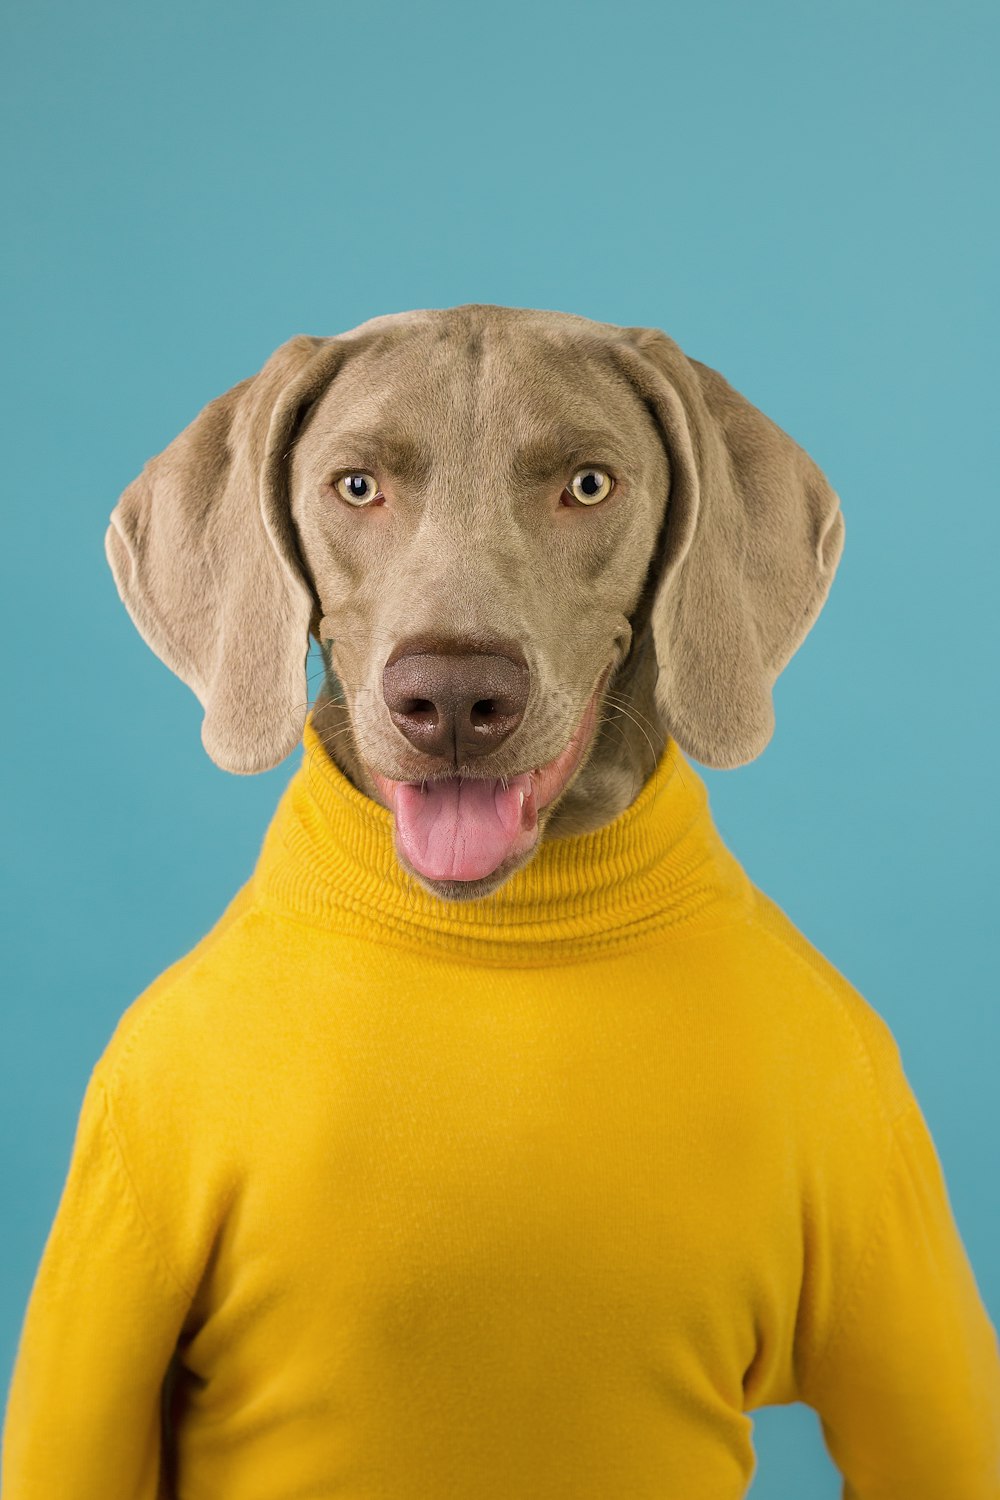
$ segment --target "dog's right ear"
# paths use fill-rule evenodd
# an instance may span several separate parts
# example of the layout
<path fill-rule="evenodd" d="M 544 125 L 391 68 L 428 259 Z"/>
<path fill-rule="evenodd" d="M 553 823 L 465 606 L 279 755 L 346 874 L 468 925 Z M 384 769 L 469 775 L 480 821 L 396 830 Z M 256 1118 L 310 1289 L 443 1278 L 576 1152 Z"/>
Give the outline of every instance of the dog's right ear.
<path fill-rule="evenodd" d="M 205 710 L 201 739 L 210 757 L 224 770 L 249 775 L 277 766 L 302 738 L 307 709 L 305 667 L 314 601 L 302 568 L 287 498 L 287 461 L 303 412 L 322 394 L 350 347 L 346 337 L 316 338 L 299 335 L 278 347 L 259 372 L 211 402 L 125 490 L 111 514 L 104 547 L 121 598 L 145 642 L 196 694 Z"/>

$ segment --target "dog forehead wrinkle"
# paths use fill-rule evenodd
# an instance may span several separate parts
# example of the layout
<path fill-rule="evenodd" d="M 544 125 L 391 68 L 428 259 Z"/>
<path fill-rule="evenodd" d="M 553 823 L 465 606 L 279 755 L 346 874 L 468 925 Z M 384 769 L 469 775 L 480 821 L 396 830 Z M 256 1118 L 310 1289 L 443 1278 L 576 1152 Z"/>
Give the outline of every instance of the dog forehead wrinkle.
<path fill-rule="evenodd" d="M 621 465 L 624 461 L 616 436 L 609 431 L 566 426 L 555 429 L 547 436 L 533 439 L 505 454 L 512 474 L 522 483 L 542 483 L 573 463 L 614 461 Z M 429 445 L 417 441 L 405 434 L 358 430 L 337 435 L 335 447 L 342 460 L 337 467 L 351 464 L 380 471 L 415 485 L 425 484 L 438 456 Z M 471 444 L 469 457 L 474 460 L 481 450 L 475 438 Z"/>
<path fill-rule="evenodd" d="M 364 430 L 355 430 L 337 434 L 334 446 L 343 463 L 357 464 L 358 468 L 380 469 L 396 478 L 415 484 L 421 484 L 426 480 L 433 462 L 432 455 L 426 446 L 399 432 Z"/>
<path fill-rule="evenodd" d="M 552 430 L 549 435 L 528 442 L 514 454 L 511 465 L 512 471 L 518 479 L 526 483 L 541 483 L 572 464 L 590 462 L 596 464 L 606 460 L 624 464 L 619 442 L 614 434 L 603 429 L 583 429 L 566 426 Z"/>

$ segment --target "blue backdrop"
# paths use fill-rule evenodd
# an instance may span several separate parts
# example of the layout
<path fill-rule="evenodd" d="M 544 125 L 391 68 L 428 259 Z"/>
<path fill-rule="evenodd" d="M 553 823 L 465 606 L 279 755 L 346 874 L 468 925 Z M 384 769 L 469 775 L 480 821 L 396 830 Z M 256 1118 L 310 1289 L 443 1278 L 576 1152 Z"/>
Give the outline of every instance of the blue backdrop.
<path fill-rule="evenodd" d="M 4 375 L 6 766 L 3 1037 L 0 1364 L 8 1380 L 23 1311 L 62 1186 L 85 1082 L 125 1007 L 209 928 L 252 869 L 266 824 L 301 754 L 255 779 L 220 772 L 201 749 L 199 703 L 142 642 L 118 598 L 102 549 L 108 515 L 124 485 L 212 398 L 254 371 L 292 333 L 334 334 L 381 312 L 482 301 L 571 311 L 614 323 L 657 325 L 725 376 L 814 456 L 842 497 L 847 547 L 826 608 L 776 686 L 777 732 L 761 759 L 735 773 L 703 769 L 720 832 L 752 877 L 888 1020 L 939 1149 L 957 1221 L 994 1324 L 1000 1319 L 996 958 L 997 728 L 996 266 L 998 9 L 966 0 L 645 4 L 504 0 L 502 7 L 358 3 L 124 5 L 23 0 L 6 6 L 3 103 L 8 262 Z M 757 1417 L 754 1500 L 835 1500 L 840 1490 L 812 1411 L 797 1405 Z"/>

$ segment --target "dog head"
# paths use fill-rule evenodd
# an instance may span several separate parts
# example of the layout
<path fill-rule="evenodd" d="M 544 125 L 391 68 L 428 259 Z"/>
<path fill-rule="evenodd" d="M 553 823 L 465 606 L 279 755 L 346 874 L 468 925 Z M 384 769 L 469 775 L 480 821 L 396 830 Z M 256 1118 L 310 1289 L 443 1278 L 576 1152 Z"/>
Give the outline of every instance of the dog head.
<path fill-rule="evenodd" d="M 311 634 L 329 644 L 347 696 L 353 729 L 365 760 L 386 778 L 442 773 L 463 763 L 413 734 L 420 685 L 398 680 L 395 711 L 385 681 L 400 656 L 462 651 L 508 660 L 479 697 L 501 706 L 492 740 L 478 751 L 489 775 L 515 775 L 557 755 L 640 633 L 649 632 L 658 668 L 654 700 L 664 728 L 694 759 L 714 768 L 734 768 L 758 757 L 774 732 L 773 684 L 823 607 L 843 548 L 844 524 L 837 496 L 810 456 L 712 369 L 688 357 L 661 330 L 601 323 L 565 313 L 474 304 L 377 317 L 333 337 L 295 336 L 276 350 L 258 373 L 214 400 L 128 485 L 111 514 L 105 549 L 121 597 L 145 641 L 201 700 L 205 751 L 224 770 L 248 774 L 275 767 L 301 740 L 308 706 L 304 668 Z"/>

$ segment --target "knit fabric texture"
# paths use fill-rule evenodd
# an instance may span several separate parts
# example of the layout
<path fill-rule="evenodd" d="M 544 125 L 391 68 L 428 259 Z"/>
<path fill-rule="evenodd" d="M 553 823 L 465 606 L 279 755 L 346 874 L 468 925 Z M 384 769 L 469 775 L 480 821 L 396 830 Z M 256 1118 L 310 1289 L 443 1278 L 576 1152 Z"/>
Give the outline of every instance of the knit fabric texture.
<path fill-rule="evenodd" d="M 602 830 L 550 841 L 490 899 L 439 902 L 403 872 L 394 855 L 392 813 L 358 792 L 326 754 L 309 720 L 301 759 L 270 823 L 254 873 L 210 932 L 130 1005 L 90 1075 L 65 1182 L 27 1306 L 6 1410 L 2 1453 L 3 1500 L 739 1500 L 755 1473 L 751 1412 L 799 1400 L 816 1409 L 847 1500 L 997 1500 L 1000 1495 L 1000 1352 L 946 1193 L 939 1158 L 887 1023 L 746 875 L 715 829 L 703 780 L 672 739 L 630 808 Z"/>

